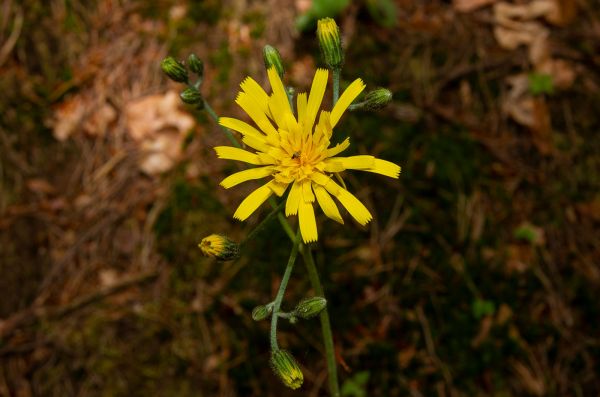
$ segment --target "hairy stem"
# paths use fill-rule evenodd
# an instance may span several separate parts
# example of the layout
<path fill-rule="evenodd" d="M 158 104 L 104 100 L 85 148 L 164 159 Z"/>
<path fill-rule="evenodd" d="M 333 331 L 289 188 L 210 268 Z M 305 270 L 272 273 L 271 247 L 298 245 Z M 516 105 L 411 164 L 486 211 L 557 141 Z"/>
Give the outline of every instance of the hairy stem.
<path fill-rule="evenodd" d="M 219 117 L 210 106 L 206 100 L 203 101 L 204 107 L 204 108 L 207 112 L 214 120 L 219 126 L 234 146 L 238 148 L 241 148 L 241 146 L 232 133 L 228 128 L 226 128 L 219 124 Z"/>
<path fill-rule="evenodd" d="M 328 381 L 330 392 L 332 397 L 339 397 L 340 395 L 337 374 L 337 370 L 333 340 L 329 316 L 327 307 L 319 315 L 320 319 L 325 350 L 326 359 L 329 377 Z M 315 264 L 311 250 L 307 245 L 304 245 L 302 249 L 302 253 L 311 284 L 317 296 L 325 297 Z"/>
<path fill-rule="evenodd" d="M 340 80 L 341 68 L 338 67 L 333 69 L 333 104 L 334 106 L 337 102 L 339 98 L 340 84 Z"/>
<path fill-rule="evenodd" d="M 279 214 L 281 210 L 285 203 L 285 200 L 282 200 L 279 204 L 275 203 L 275 206 L 271 212 L 250 232 L 240 244 L 240 247 L 244 245 L 249 241 L 269 223 L 275 216 Z"/>
<path fill-rule="evenodd" d="M 274 303 L 271 321 L 271 330 L 270 339 L 272 352 L 278 350 L 277 335 L 276 337 L 277 327 L 277 322 L 279 317 L 278 313 L 281 306 L 282 300 L 299 250 L 300 236 L 300 229 L 298 229 L 286 268 L 277 294 Z"/>

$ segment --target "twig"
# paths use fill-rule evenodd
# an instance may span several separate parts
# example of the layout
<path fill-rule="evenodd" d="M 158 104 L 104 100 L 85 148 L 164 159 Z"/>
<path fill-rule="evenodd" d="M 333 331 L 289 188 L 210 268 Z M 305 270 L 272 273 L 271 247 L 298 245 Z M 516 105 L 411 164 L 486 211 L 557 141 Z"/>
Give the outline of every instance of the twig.
<path fill-rule="evenodd" d="M 131 277 L 120 282 L 75 300 L 65 305 L 56 307 L 47 307 L 33 306 L 15 314 L 0 323 L 0 338 L 6 338 L 17 329 L 21 327 L 33 324 L 42 319 L 60 319 L 72 313 L 92 304 L 100 301 L 110 296 L 123 291 L 130 287 L 149 282 L 158 277 L 158 271 L 151 271 Z M 0 350 L 1 356 L 5 350 Z"/>

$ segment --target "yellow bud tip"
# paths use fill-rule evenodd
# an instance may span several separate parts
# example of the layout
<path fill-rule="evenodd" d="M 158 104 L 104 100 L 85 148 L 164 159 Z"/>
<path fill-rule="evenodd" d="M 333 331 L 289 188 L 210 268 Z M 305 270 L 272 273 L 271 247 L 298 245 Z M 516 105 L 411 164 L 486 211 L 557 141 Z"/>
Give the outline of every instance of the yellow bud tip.
<path fill-rule="evenodd" d="M 275 373 L 287 387 L 296 390 L 303 384 L 303 374 L 298 364 L 291 354 L 283 350 L 277 350 L 272 353 L 271 360 L 271 365 Z"/>
<path fill-rule="evenodd" d="M 239 255 L 239 245 L 232 240 L 225 236 L 217 234 L 212 234 L 202 239 L 203 240 L 198 245 L 204 256 L 211 257 L 224 261 L 236 259 Z"/>

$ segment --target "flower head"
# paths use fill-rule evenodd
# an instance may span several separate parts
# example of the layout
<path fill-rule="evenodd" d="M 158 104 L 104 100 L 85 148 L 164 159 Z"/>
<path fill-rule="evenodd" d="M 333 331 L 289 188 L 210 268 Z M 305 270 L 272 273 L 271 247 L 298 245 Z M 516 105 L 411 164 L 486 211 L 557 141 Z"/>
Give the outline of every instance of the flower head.
<path fill-rule="evenodd" d="M 316 241 L 318 237 L 313 205 L 317 202 L 327 217 L 344 224 L 333 195 L 359 224 L 366 225 L 372 218 L 370 212 L 355 196 L 333 180 L 332 176 L 347 169 L 363 170 L 398 179 L 400 167 L 396 164 L 367 155 L 344 157 L 336 156 L 350 146 L 348 138 L 332 147 L 330 141 L 333 130 L 344 112 L 365 87 L 361 79 L 357 79 L 349 85 L 331 111 L 319 111 L 328 80 L 328 70 L 317 69 L 309 95 L 301 93 L 296 97 L 297 116 L 294 115 L 283 84 L 276 70 L 273 66 L 267 71 L 273 93 L 269 96 L 250 76 L 241 83 L 242 90 L 235 101 L 254 121 L 258 129 L 238 119 L 223 117 L 219 119 L 220 124 L 242 134 L 244 143 L 256 152 L 225 146 L 214 147 L 219 158 L 240 161 L 259 166 L 230 175 L 221 182 L 221 186 L 228 189 L 245 181 L 269 177 L 270 181 L 252 192 L 243 200 L 234 214 L 235 219 L 245 220 L 273 194 L 280 196 L 289 188 L 285 209 L 286 216 L 298 215 L 301 234 L 305 243 Z"/>
<path fill-rule="evenodd" d="M 217 234 L 212 234 L 202 239 L 201 243 L 198 245 L 205 256 L 212 257 L 222 261 L 232 260 L 238 258 L 239 254 L 239 246 L 237 243 L 225 236 Z"/>

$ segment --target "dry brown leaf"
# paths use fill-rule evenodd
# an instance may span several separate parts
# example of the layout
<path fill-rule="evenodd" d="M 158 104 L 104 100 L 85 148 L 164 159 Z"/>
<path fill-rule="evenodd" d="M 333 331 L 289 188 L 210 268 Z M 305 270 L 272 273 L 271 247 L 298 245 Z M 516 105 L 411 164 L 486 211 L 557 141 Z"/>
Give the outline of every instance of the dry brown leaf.
<path fill-rule="evenodd" d="M 89 117 L 86 118 L 83 124 L 83 131 L 89 135 L 94 136 L 104 136 L 106 133 L 108 128 L 117 118 L 117 112 L 111 104 L 105 103 L 95 108 Z"/>
<path fill-rule="evenodd" d="M 545 385 L 543 379 L 542 379 L 523 363 L 516 361 L 513 364 L 513 369 L 529 393 L 538 396 L 544 395 L 546 390 Z"/>
<path fill-rule="evenodd" d="M 452 4 L 454 9 L 460 12 L 467 13 L 494 3 L 498 0 L 453 0 Z"/>
<path fill-rule="evenodd" d="M 476 348 L 482 344 L 487 338 L 489 334 L 493 324 L 493 320 L 491 316 L 485 316 L 481 321 L 479 331 L 477 335 L 472 339 L 471 344 L 472 347 Z"/>
<path fill-rule="evenodd" d="M 129 134 L 135 141 L 139 142 L 142 152 L 140 167 L 143 172 L 150 175 L 156 175 L 169 170 L 176 164 L 180 156 L 185 134 L 193 128 L 195 123 L 193 118 L 187 113 L 180 109 L 180 99 L 176 92 L 170 91 L 163 95 L 150 95 L 126 105 L 125 110 L 127 117 L 127 125 Z"/>
<path fill-rule="evenodd" d="M 140 141 L 164 129 L 172 128 L 181 132 L 186 132 L 192 129 L 194 125 L 194 119 L 187 113 L 182 111 L 179 107 L 181 102 L 178 95 L 175 91 L 170 91 L 163 95 L 151 95 L 129 103 L 125 107 L 125 111 L 127 118 L 127 125 L 130 136 L 136 141 Z"/>
<path fill-rule="evenodd" d="M 64 141 L 70 137 L 80 126 L 86 110 L 84 104 L 79 97 L 74 97 L 61 103 L 56 108 L 54 114 L 53 119 L 50 123 L 53 129 L 53 134 L 56 139 L 60 141 Z"/>
<path fill-rule="evenodd" d="M 47 180 L 39 178 L 29 179 L 26 183 L 27 188 L 33 192 L 37 193 L 48 194 L 52 194 L 56 193 L 56 190 Z"/>

